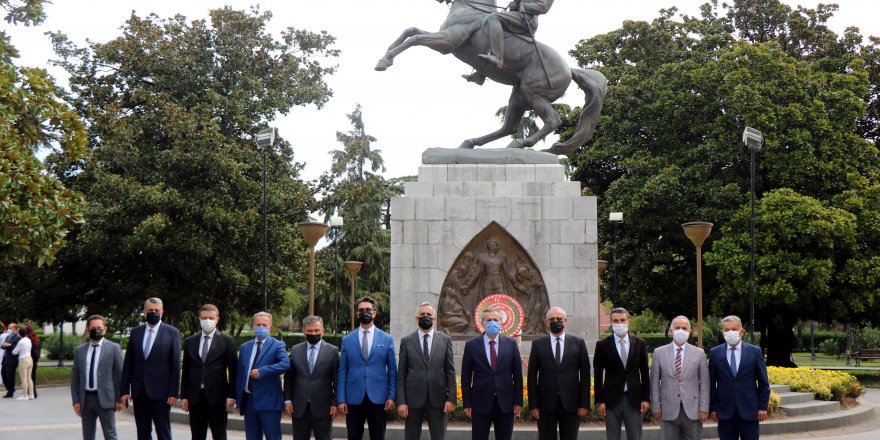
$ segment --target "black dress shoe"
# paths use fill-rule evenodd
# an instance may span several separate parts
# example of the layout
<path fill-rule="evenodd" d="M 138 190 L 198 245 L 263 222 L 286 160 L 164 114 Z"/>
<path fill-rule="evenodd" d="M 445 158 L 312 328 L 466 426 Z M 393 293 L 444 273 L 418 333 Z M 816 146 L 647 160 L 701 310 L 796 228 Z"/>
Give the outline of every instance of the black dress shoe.
<path fill-rule="evenodd" d="M 14 395 L 7 394 L 2 396 L 4 398 L 12 398 L 13 396 Z"/>

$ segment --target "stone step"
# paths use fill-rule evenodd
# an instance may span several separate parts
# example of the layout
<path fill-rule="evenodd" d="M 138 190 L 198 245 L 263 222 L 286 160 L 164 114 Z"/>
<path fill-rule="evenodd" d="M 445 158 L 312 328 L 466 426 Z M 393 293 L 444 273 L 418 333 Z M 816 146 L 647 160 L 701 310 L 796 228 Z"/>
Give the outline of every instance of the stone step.
<path fill-rule="evenodd" d="M 790 416 L 799 416 L 819 414 L 828 413 L 840 410 L 841 409 L 839 401 L 819 401 L 815 400 L 809 402 L 781 405 L 781 409 Z"/>
<path fill-rule="evenodd" d="M 813 393 L 805 392 L 781 392 L 783 393 L 778 393 L 780 400 L 782 406 L 793 404 L 803 403 L 810 402 L 815 400 L 815 396 Z"/>
<path fill-rule="evenodd" d="M 791 389 L 789 385 L 781 385 L 771 384 L 770 387 L 771 391 L 775 391 L 778 394 L 791 392 Z"/>

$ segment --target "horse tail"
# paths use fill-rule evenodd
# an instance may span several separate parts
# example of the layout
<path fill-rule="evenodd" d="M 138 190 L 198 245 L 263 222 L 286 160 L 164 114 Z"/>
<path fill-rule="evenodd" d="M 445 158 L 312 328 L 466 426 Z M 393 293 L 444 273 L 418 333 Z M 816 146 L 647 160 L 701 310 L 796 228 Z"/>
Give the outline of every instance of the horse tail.
<path fill-rule="evenodd" d="M 599 121 L 602 107 L 608 86 L 608 82 L 605 76 L 600 72 L 588 69 L 572 68 L 572 78 L 585 93 L 585 104 L 580 113 L 577 127 L 575 132 L 571 138 L 563 142 L 557 142 L 550 148 L 544 151 L 559 155 L 571 153 L 589 140 L 592 136 Z"/>

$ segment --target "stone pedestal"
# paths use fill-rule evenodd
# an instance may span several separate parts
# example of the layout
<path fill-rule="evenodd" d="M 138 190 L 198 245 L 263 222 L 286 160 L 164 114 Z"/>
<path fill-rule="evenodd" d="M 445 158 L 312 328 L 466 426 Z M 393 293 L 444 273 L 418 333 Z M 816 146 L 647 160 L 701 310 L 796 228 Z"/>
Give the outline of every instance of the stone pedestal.
<path fill-rule="evenodd" d="M 529 254 L 541 272 L 548 293 L 550 305 L 565 308 L 569 317 L 568 332 L 585 338 L 591 353 L 597 338 L 597 298 L 598 294 L 597 251 L 597 198 L 581 196 L 579 183 L 566 180 L 563 166 L 558 164 L 432 164 L 420 166 L 418 181 L 406 183 L 404 196 L 391 200 L 391 233 L 390 328 L 396 342 L 416 329 L 415 314 L 419 303 L 428 302 L 437 307 L 442 285 L 454 261 L 471 239 L 492 222 L 496 222 L 515 238 Z M 464 337 L 458 337 L 455 345 L 456 357 L 460 356 Z M 527 358 L 531 344 L 523 340 L 522 355 Z"/>

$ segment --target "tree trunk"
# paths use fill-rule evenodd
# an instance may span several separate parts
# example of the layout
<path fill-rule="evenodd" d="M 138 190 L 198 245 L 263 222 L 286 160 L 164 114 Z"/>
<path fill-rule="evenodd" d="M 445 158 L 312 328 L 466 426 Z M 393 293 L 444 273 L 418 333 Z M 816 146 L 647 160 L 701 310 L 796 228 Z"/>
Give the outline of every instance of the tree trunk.
<path fill-rule="evenodd" d="M 792 346 L 794 341 L 794 333 L 792 328 L 795 323 L 794 319 L 783 317 L 775 317 L 777 318 L 768 320 L 767 345 L 767 365 L 771 366 L 794 368 L 798 366 L 791 361 Z"/>

